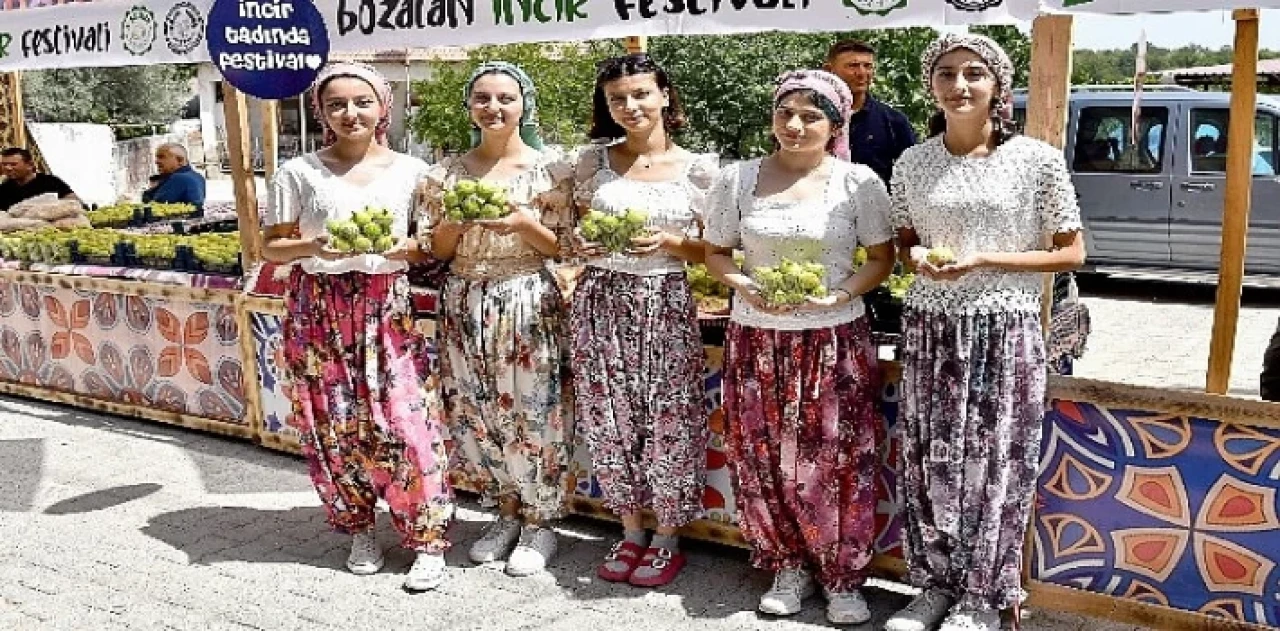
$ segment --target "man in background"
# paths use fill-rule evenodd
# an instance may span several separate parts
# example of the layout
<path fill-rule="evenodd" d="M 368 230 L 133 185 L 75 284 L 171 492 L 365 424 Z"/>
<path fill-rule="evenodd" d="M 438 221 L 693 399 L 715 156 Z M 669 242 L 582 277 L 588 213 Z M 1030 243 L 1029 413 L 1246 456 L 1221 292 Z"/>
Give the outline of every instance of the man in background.
<path fill-rule="evenodd" d="M 152 186 L 142 193 L 142 202 L 173 203 L 185 203 L 192 204 L 198 209 L 203 207 L 206 191 L 206 183 L 204 178 L 190 167 L 185 147 L 175 143 L 169 143 L 160 146 L 156 151 L 155 160 L 158 174 L 151 178 Z"/>
<path fill-rule="evenodd" d="M 28 150 L 20 148 L 7 148 L 0 152 L 0 174 L 5 178 L 0 185 L 0 211 L 6 211 L 20 202 L 48 193 L 55 193 L 59 199 L 77 199 L 71 188 L 61 179 L 52 175 L 37 173 L 32 155 Z"/>
<path fill-rule="evenodd" d="M 846 40 L 835 43 L 828 51 L 825 69 L 840 77 L 850 89 L 853 97 L 853 114 L 849 123 L 849 140 L 852 162 L 868 165 L 888 186 L 891 180 L 893 165 L 905 150 L 917 143 L 915 130 L 904 114 L 871 96 L 869 91 L 875 76 L 876 51 L 871 45 L 858 41 Z"/>

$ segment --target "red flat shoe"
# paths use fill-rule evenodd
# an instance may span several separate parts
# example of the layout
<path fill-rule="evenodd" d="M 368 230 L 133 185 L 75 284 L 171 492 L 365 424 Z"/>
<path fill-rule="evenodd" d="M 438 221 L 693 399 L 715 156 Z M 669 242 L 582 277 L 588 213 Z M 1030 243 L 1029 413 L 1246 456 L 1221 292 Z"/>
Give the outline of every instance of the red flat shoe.
<path fill-rule="evenodd" d="M 639 566 L 645 566 L 658 570 L 658 574 L 645 577 L 638 577 L 633 573 L 628 581 L 631 585 L 639 587 L 658 587 L 666 585 L 673 581 L 686 564 L 686 557 L 680 552 L 673 552 L 666 548 L 650 547 L 645 553 Z"/>
<path fill-rule="evenodd" d="M 624 540 L 615 544 L 605 558 L 605 562 L 598 567 L 598 576 L 605 581 L 614 582 L 627 582 L 632 573 L 641 563 L 641 558 L 645 551 L 638 544 Z M 615 571 L 609 569 L 608 564 L 619 561 L 626 565 L 625 570 Z"/>

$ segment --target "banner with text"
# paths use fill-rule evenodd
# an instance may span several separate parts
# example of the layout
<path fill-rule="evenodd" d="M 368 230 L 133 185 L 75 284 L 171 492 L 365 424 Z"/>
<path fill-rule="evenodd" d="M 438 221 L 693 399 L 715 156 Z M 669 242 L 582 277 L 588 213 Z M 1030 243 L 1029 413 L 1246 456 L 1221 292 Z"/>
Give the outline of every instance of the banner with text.
<path fill-rule="evenodd" d="M 208 61 L 205 43 L 205 25 L 212 0 L 133 0 L 123 2 L 103 1 L 29 8 L 0 12 L 0 71 L 82 67 L 103 67 Z"/>
<path fill-rule="evenodd" d="M 1280 0 L 1220 0 L 1216 1 L 1204 0 L 1039 0 L 1038 10 L 1043 13 L 1077 13 L 1124 14 L 1186 12 L 1219 11 L 1241 8 L 1280 8 Z"/>
<path fill-rule="evenodd" d="M 1222 9 L 1226 3 L 1280 8 L 1280 0 L 1214 2 L 1210 0 L 315 0 L 333 53 L 458 45 L 617 38 L 633 35 L 710 34 L 780 30 L 803 31 L 844 31 L 874 28 L 1011 22 L 1030 19 L 1042 12 L 1128 13 L 1132 12 Z M 58 0 L 0 0 L 0 72 L 48 68 L 112 66 L 209 61 L 205 38 L 211 0 L 100 0 L 52 4 Z M 288 28 L 263 27 L 246 34 L 262 50 L 293 45 Z M 250 15 L 291 12 L 293 4 L 309 0 L 236 0 Z"/>
<path fill-rule="evenodd" d="M 326 25 L 332 53 L 438 46 L 616 38 L 632 35 L 706 34 L 776 30 L 835 31 L 902 26 L 1012 22 L 1010 3 L 1025 0 L 330 0 L 314 2 Z M 0 71 L 49 68 L 135 65 L 209 61 L 204 38 L 211 0 L 103 0 L 5 12 L 0 23 Z M 288 26 L 233 33 L 234 38 L 248 37 L 264 50 L 293 44 Z M 308 0 L 236 0 L 248 15 L 290 12 L 293 4 Z"/>
<path fill-rule="evenodd" d="M 637 35 L 652 36 L 738 33 L 774 30 L 819 32 L 894 27 L 1014 22 L 1007 0 L 771 0 L 317 0 L 328 23 L 334 51 L 384 49 L 438 45 L 506 43 L 524 41 L 606 39 Z"/>

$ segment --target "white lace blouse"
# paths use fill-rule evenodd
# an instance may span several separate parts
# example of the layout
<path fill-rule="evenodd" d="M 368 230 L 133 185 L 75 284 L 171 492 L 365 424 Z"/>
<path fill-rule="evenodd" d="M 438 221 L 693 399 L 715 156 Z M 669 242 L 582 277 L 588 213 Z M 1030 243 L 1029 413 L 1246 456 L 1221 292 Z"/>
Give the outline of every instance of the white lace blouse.
<path fill-rule="evenodd" d="M 895 165 L 892 187 L 892 218 L 895 228 L 914 228 L 923 247 L 950 247 L 958 259 L 978 252 L 1018 252 L 1044 249 L 1049 236 L 1083 229 L 1074 189 L 1061 151 L 1041 141 L 1024 136 L 1014 137 L 983 158 L 956 157 L 944 147 L 941 134 L 907 150 Z M 936 281 L 917 275 L 905 301 L 907 308 L 949 314 L 984 314 L 1014 311 L 1039 312 L 1042 289 L 1042 274 L 983 269 L 950 281 Z"/>
<path fill-rule="evenodd" d="M 704 239 L 719 247 L 742 249 L 744 256 L 743 269 L 748 272 L 758 266 L 775 266 L 785 257 L 797 262 L 817 262 L 825 266 L 824 286 L 834 288 L 853 275 L 853 257 L 858 245 L 870 246 L 888 242 L 893 237 L 888 218 L 889 199 L 882 180 L 868 167 L 828 158 L 831 173 L 822 196 L 800 201 L 777 201 L 755 196 L 761 161 L 757 159 L 726 166 L 718 175 L 710 193 Z M 833 327 L 854 321 L 865 314 L 863 300 L 856 299 L 840 307 L 828 310 L 777 314 L 762 313 L 743 300 L 734 300 L 730 319 L 744 326 L 780 330 L 803 330 Z"/>
<path fill-rule="evenodd" d="M 392 237 L 407 237 L 410 214 L 413 208 L 417 184 L 428 168 L 426 163 L 413 157 L 398 153 L 393 163 L 366 185 L 358 186 L 343 180 L 328 169 L 315 153 L 311 153 L 287 161 L 278 169 L 271 182 L 268 204 L 262 222 L 267 226 L 297 222 L 301 239 L 310 239 L 325 233 L 327 220 L 345 220 L 367 207 L 387 209 L 393 215 Z M 407 268 L 405 261 L 393 261 L 376 254 L 365 254 L 332 261 L 311 257 L 298 261 L 307 273 L 339 274 L 356 271 L 371 274 L 396 272 Z"/>
<path fill-rule="evenodd" d="M 682 175 L 674 179 L 660 182 L 650 182 L 627 179 L 615 172 L 609 163 L 607 145 L 597 144 L 583 149 L 576 171 L 575 201 L 605 214 L 622 215 L 629 207 L 648 213 L 647 227 L 696 238 L 700 236 L 699 229 L 706 192 L 718 168 L 718 156 L 714 154 L 694 154 Z M 645 276 L 684 272 L 684 264 L 679 258 L 664 252 L 656 252 L 648 256 L 636 257 L 618 253 L 588 260 L 588 265 L 619 272 Z"/>

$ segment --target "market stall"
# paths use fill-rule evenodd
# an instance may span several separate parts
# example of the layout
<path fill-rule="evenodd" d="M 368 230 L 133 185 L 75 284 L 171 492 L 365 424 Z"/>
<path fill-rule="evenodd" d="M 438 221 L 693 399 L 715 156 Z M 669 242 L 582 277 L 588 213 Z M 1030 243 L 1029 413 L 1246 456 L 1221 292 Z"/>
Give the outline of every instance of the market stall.
<path fill-rule="evenodd" d="M 1034 606 L 1075 611 L 1161 628 L 1236 629 L 1280 625 L 1280 504 L 1280 406 L 1218 395 L 1186 393 L 1069 378 L 1053 378 L 1050 385 L 1051 409 L 1046 416 L 1040 480 L 1026 568 Z M 91 269 L 64 267 L 0 271 L 0 390 L 254 439 L 269 448 L 297 451 L 281 354 L 282 287 L 270 267 L 257 268 L 257 200 L 249 165 L 250 133 L 243 94 L 227 86 L 224 101 L 243 261 L 249 272 L 243 286 L 214 287 L 198 273 L 113 271 L 107 279 Z M 707 15 L 661 15 L 644 3 L 578 3 L 552 17 L 508 4 L 433 3 L 437 11 L 412 15 L 414 26 L 377 18 L 377 2 L 318 1 L 334 51 L 413 46 L 430 28 L 434 45 L 785 29 L 834 30 L 1035 18 L 1028 132 L 1061 146 L 1070 75 L 1071 11 L 1119 12 L 1221 9 L 1219 4 L 1189 0 L 942 1 L 911 3 L 847 0 L 844 5 L 758 2 L 719 5 Z M 1248 204 L 1248 151 L 1233 147 L 1224 233 L 1222 288 L 1208 384 L 1219 393 L 1230 358 Z M 706 407 L 712 431 L 704 518 L 692 527 L 690 535 L 740 545 L 723 445 L 719 389 L 722 351 L 715 340 L 718 321 L 707 317 Z M 200 45 L 181 51 L 178 29 L 153 30 L 131 31 L 116 41 L 158 43 L 127 55 L 72 50 L 41 60 L 38 55 L 0 60 L 0 70 L 54 66 L 203 61 Z M 884 449 L 877 524 L 878 566 L 893 573 L 901 570 L 895 483 L 896 363 L 884 362 L 883 408 L 890 438 Z M 55 16 L 68 29 L 118 23 L 124 4 L 101 2 L 20 12 L 14 31 L 45 29 Z M 1237 69 L 1252 75 L 1249 57 L 1256 63 L 1257 13 L 1238 12 Z M 575 513 L 600 514 L 586 452 L 577 450 Z M 170 0 L 129 3 L 157 16 L 207 15 L 208 5 Z M 1233 116 L 1231 139 L 1251 137 L 1252 115 Z M 431 331 L 432 295 L 419 296 L 423 330 Z M 1237 94 L 1242 113 L 1252 110 L 1252 92 Z"/>

